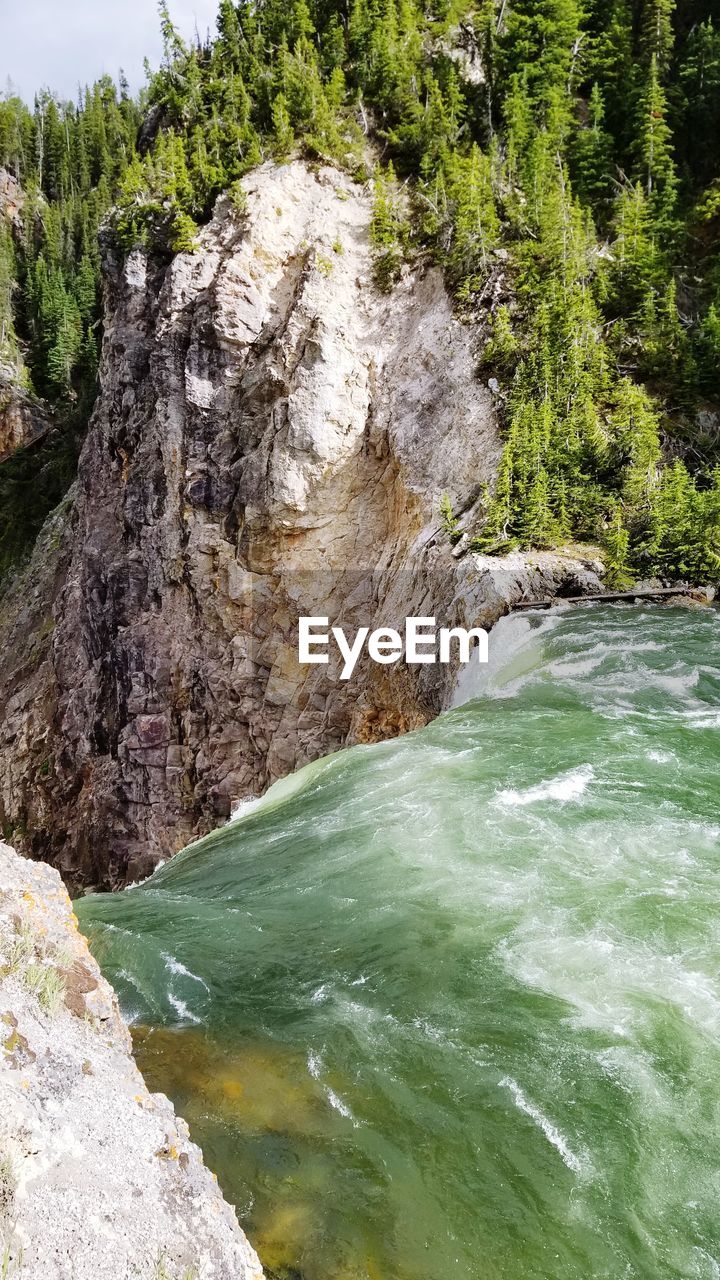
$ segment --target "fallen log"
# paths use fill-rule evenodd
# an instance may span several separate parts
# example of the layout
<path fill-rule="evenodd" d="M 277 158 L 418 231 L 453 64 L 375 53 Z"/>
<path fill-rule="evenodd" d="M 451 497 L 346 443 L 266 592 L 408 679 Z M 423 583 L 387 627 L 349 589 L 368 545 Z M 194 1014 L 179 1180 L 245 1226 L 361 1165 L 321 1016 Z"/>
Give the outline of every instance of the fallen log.
<path fill-rule="evenodd" d="M 622 592 L 611 592 L 599 594 L 568 597 L 556 597 L 539 600 L 521 600 L 513 607 L 513 611 L 536 609 L 546 609 L 562 603 L 576 603 L 633 601 L 645 599 L 651 600 L 676 596 L 691 596 L 696 594 L 687 587 L 680 586 L 664 588 L 631 590 Z M 697 592 L 697 599 L 701 599 L 701 595 Z"/>

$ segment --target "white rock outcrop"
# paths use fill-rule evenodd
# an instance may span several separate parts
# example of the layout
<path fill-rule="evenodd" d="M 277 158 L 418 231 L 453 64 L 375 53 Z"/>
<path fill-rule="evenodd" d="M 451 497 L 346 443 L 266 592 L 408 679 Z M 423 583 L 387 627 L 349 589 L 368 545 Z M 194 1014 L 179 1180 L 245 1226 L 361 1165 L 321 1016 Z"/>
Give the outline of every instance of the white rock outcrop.
<path fill-rule="evenodd" d="M 103 978 L 80 933 L 59 874 L 48 866 L 23 860 L 10 848 L 0 843 L 0 1273 L 7 1280 L 197 1280 L 262 1280 L 260 1264 L 189 1134 L 167 1098 L 149 1092 L 132 1058 L 129 1034 L 121 1019 L 114 993 Z"/>

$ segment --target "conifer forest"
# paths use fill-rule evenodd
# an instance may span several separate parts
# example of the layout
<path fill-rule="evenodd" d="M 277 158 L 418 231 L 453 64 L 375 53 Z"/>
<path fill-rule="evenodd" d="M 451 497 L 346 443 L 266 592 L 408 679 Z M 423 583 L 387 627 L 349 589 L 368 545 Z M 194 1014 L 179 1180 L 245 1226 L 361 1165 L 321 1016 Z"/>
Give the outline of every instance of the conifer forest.
<path fill-rule="evenodd" d="M 46 516 L 70 486 L 96 391 L 102 327 L 101 254 L 108 245 L 121 254 L 140 244 L 162 259 L 193 248 L 198 229 L 224 191 L 243 209 L 242 176 L 263 161 L 299 155 L 338 166 L 375 191 L 372 235 L 377 289 L 392 291 L 405 263 L 423 259 L 442 266 L 460 317 L 473 320 L 484 337 L 477 377 L 498 387 L 505 447 L 495 490 L 484 495 L 472 545 L 488 553 L 582 542 L 604 546 L 610 584 L 618 587 L 649 575 L 709 580 L 720 568 L 720 465 L 718 361 L 720 357 L 720 6 L 713 0 L 506 0 L 304 0 L 220 1 L 215 38 L 184 43 L 164 2 L 159 5 L 165 58 L 139 95 L 106 77 L 69 102 L 43 91 L 31 108 L 9 92 L 0 102 L 0 163 L 20 184 L 24 200 L 21 231 L 0 222 L 0 366 L 53 409 L 53 431 L 0 466 L 0 573 L 24 557 Z M 456 520 L 448 504 L 442 519 L 452 539 Z"/>

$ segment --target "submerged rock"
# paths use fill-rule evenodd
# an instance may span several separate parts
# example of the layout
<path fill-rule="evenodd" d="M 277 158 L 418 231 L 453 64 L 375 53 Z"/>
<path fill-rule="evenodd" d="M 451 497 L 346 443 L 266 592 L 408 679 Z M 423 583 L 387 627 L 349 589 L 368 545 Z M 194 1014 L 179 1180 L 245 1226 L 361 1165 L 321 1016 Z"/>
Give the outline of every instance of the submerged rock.
<path fill-rule="evenodd" d="M 56 870 L 19 858 L 10 847 L 0 844 L 0 1255 L 2 1275 L 30 1280 L 161 1280 L 262 1280 L 261 1266 L 181 1119 L 165 1096 L 149 1092 L 132 1058 L 129 1034 L 119 1014 L 116 999 L 78 931 L 69 899 Z"/>

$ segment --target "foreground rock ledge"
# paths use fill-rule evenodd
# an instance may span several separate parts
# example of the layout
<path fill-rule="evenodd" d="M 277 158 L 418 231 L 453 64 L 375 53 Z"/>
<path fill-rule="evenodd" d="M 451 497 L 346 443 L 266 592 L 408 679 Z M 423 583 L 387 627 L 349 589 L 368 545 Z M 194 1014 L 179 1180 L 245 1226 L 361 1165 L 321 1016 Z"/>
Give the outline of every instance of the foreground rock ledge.
<path fill-rule="evenodd" d="M 0 1275 L 14 1280 L 131 1280 L 262 1280 L 261 1266 L 217 1184 L 167 1097 L 149 1092 L 133 1060 L 129 1033 L 121 1018 L 114 991 L 102 977 L 78 928 L 59 874 L 44 864 L 30 863 L 0 843 Z"/>

